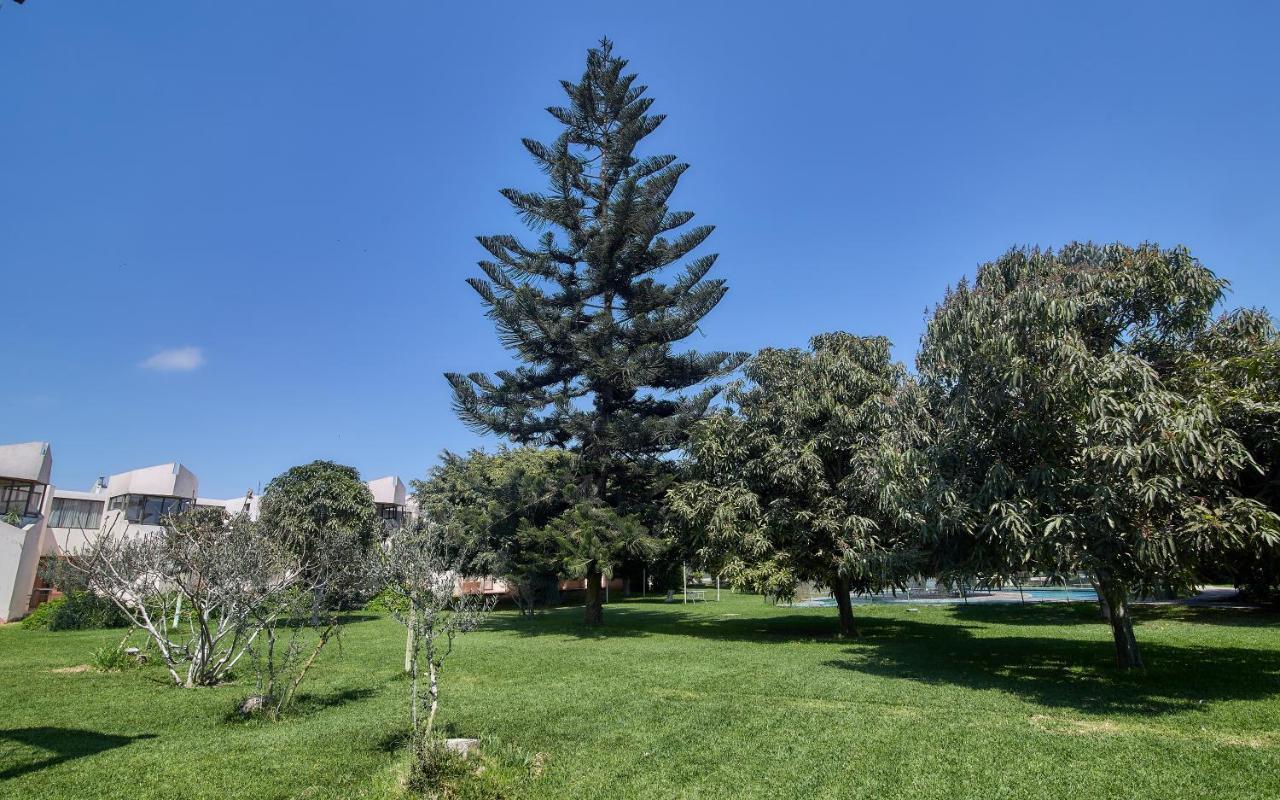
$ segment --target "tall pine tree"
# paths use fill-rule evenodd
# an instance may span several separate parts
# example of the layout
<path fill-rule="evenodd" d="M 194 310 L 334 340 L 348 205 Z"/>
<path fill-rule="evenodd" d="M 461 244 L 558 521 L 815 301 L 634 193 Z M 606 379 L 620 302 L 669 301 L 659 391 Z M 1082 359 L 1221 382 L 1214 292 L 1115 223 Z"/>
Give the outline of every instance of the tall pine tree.
<path fill-rule="evenodd" d="M 486 277 L 468 279 L 483 300 L 503 342 L 523 364 L 495 374 L 448 374 L 460 418 L 473 429 L 495 433 L 521 444 L 564 448 L 577 454 L 579 488 L 584 502 L 612 512 L 638 493 L 628 482 L 650 473 L 654 461 L 684 445 L 691 425 L 703 417 L 721 387 L 706 383 L 732 372 L 746 360 L 744 353 L 675 351 L 728 291 L 723 280 L 706 278 L 717 257 L 713 253 L 690 259 L 675 275 L 666 274 L 709 237 L 712 225 L 686 227 L 694 213 L 670 210 L 668 203 L 687 167 L 672 155 L 638 156 L 636 147 L 663 122 L 664 116 L 648 113 L 652 103 L 607 39 L 588 52 L 586 70 L 578 83 L 562 81 L 569 105 L 547 109 L 563 126 L 563 132 L 549 144 L 526 138 L 523 142 L 550 181 L 545 192 L 502 191 L 528 227 L 542 233 L 533 246 L 509 235 L 478 237 L 492 259 L 479 262 Z M 602 622 L 600 579 L 612 565 L 593 557 L 585 566 L 588 625 Z M 627 525 L 619 525 L 618 537 L 631 535 Z"/>

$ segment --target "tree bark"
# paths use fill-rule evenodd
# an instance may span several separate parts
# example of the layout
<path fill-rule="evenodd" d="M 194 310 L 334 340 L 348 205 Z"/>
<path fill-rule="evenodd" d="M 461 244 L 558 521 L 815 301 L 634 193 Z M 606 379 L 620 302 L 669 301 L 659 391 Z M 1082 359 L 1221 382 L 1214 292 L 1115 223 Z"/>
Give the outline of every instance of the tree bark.
<path fill-rule="evenodd" d="M 848 579 L 838 575 L 831 578 L 831 585 L 839 613 L 840 637 L 845 638 L 856 638 L 860 637 L 853 613 L 850 595 L 850 587 Z"/>
<path fill-rule="evenodd" d="M 1122 670 L 1140 669 L 1144 666 L 1133 629 L 1132 620 L 1128 603 L 1126 587 L 1107 572 L 1100 571 L 1097 577 L 1099 590 L 1106 602 L 1109 612 L 1109 621 L 1115 646 L 1117 667 Z"/>
<path fill-rule="evenodd" d="M 408 673 L 412 672 L 414 659 L 415 643 L 415 633 L 417 625 L 417 616 L 416 607 L 411 599 L 408 615 L 408 621 L 406 627 L 406 642 L 404 662 L 404 672 Z"/>
<path fill-rule="evenodd" d="M 321 587 L 313 593 L 313 598 L 310 621 L 311 627 L 319 627 L 320 612 L 324 601 L 324 591 Z"/>
<path fill-rule="evenodd" d="M 435 719 L 438 711 L 439 701 L 439 688 L 438 684 L 439 666 L 434 660 L 429 660 L 429 691 L 430 703 L 428 716 L 425 727 L 425 735 L 429 737 L 433 731 Z"/>
<path fill-rule="evenodd" d="M 585 598 L 585 623 L 589 626 L 599 626 L 603 621 L 602 598 L 600 588 L 602 573 L 597 562 L 593 561 L 588 566 L 586 573 Z"/>
<path fill-rule="evenodd" d="M 411 659 L 409 663 L 411 706 L 411 725 L 410 729 L 411 733 L 416 734 L 418 730 L 418 715 L 419 703 L 418 680 L 418 668 L 417 657 Z"/>
<path fill-rule="evenodd" d="M 278 717 L 292 702 L 298 688 L 304 679 L 307 673 L 327 643 L 336 628 L 335 624 L 330 624 L 322 633 L 316 646 L 285 691 L 277 701 L 275 713 Z"/>
<path fill-rule="evenodd" d="M 1090 580 L 1097 594 L 1099 602 L 1101 619 L 1106 622 L 1110 623 L 1111 619 L 1110 606 L 1109 602 L 1095 576 L 1091 576 Z"/>

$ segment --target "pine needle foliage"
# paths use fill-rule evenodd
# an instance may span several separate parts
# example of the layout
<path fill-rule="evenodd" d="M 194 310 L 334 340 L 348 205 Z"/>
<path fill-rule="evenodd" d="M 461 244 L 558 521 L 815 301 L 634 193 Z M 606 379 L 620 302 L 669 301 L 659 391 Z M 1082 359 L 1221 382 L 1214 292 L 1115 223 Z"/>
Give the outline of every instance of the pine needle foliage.
<path fill-rule="evenodd" d="M 521 365 L 495 373 L 448 374 L 458 415 L 474 430 L 497 434 L 519 444 L 563 448 L 577 453 L 583 497 L 616 508 L 627 490 L 622 477 L 684 445 L 690 426 L 703 417 L 721 388 L 713 382 L 741 366 L 746 354 L 677 349 L 728 291 L 725 281 L 708 277 L 717 255 L 691 256 L 713 231 L 710 225 L 689 226 L 694 212 L 671 209 L 669 203 L 687 166 L 672 155 L 641 155 L 638 147 L 663 123 L 664 115 L 649 113 L 653 102 L 606 38 L 588 52 L 585 70 L 579 82 L 562 81 L 568 104 L 547 109 L 564 128 L 550 143 L 527 139 L 522 142 L 549 182 L 544 191 L 501 190 L 522 221 L 540 235 L 532 244 L 509 234 L 478 237 L 489 257 L 479 263 L 483 276 L 468 279 L 495 323 L 501 343 L 513 352 Z M 591 562 L 584 571 L 588 579 L 587 623 L 600 621 L 599 597 L 590 590 L 607 565 Z"/>

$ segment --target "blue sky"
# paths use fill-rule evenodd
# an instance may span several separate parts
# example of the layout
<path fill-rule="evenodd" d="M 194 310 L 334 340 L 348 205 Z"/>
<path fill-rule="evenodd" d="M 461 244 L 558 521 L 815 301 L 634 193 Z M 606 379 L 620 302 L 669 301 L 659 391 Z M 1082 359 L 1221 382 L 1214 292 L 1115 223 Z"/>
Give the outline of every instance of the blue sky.
<path fill-rule="evenodd" d="M 838 329 L 891 336 L 899 358 L 912 359 L 927 310 L 955 280 L 1015 244 L 1057 245 L 1075 239 L 1183 244 L 1234 284 L 1230 304 L 1280 307 L 1280 270 L 1273 237 L 1280 228 L 1280 10 L 1269 3 L 1072 3 L 1051 14 L 1046 3 L 517 3 L 335 2 L 205 3 L 0 0 L 0 256 L 9 358 L 0 403 L 0 441 L 50 440 L 57 485 L 85 489 L 97 475 L 178 459 L 199 475 L 205 496 L 235 496 L 296 463 L 331 457 L 377 475 L 420 476 L 442 451 L 484 443 L 454 419 L 443 371 L 490 370 L 510 365 L 465 278 L 476 273 L 477 235 L 521 230 L 497 189 L 541 185 L 518 140 L 554 135 L 554 121 L 541 109 L 562 100 L 557 80 L 579 76 L 585 48 L 610 35 L 669 117 L 649 146 L 691 163 L 675 202 L 719 227 L 706 246 L 732 288 L 695 345 L 736 349 L 801 345 L 814 333 Z"/>

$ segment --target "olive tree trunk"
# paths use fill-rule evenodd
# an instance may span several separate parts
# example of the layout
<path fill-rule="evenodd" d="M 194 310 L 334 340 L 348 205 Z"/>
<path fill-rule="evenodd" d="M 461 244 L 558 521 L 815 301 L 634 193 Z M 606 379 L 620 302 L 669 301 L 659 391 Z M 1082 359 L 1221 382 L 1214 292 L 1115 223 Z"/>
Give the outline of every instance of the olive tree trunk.
<path fill-rule="evenodd" d="M 417 624 L 417 610 L 414 603 L 411 599 L 409 603 L 408 621 L 406 625 L 406 642 L 404 662 L 404 673 L 413 673 L 413 666 L 416 648 L 415 635 Z"/>

